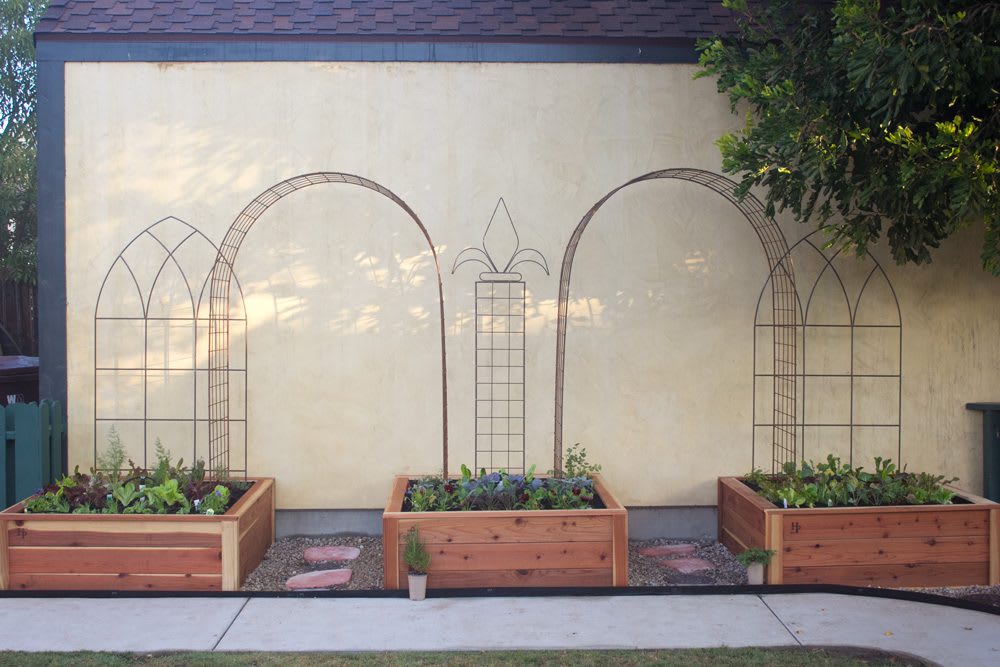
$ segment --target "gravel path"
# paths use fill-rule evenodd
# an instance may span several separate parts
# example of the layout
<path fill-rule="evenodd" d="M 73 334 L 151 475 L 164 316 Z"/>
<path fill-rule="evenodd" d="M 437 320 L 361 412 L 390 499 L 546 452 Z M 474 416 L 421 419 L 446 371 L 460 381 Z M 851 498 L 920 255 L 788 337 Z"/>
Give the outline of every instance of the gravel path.
<path fill-rule="evenodd" d="M 352 568 L 352 578 L 348 584 L 333 587 L 333 590 L 360 590 L 383 589 L 383 561 L 381 537 L 350 535 L 337 535 L 320 537 L 289 537 L 278 540 L 269 548 L 261 565 L 249 575 L 241 590 L 248 591 L 284 591 L 287 579 L 294 575 L 316 570 Z M 311 565 L 305 562 L 303 555 L 306 548 L 316 546 L 352 546 L 360 548 L 360 555 L 353 561 L 333 562 Z"/>
<path fill-rule="evenodd" d="M 381 589 L 383 585 L 383 562 L 381 537 L 354 535 L 335 535 L 315 537 L 289 537 L 278 540 L 269 549 L 262 564 L 250 574 L 241 590 L 248 591 L 286 591 L 285 583 L 291 576 L 309 571 L 350 567 L 352 571 L 352 579 L 348 584 L 333 587 L 333 590 L 360 590 Z M 723 546 L 709 539 L 688 541 L 659 539 L 646 541 L 629 541 L 629 586 L 636 586 L 694 584 L 705 585 L 746 583 L 745 570 Z M 648 545 L 682 544 L 694 544 L 697 550 L 690 557 L 702 558 L 716 565 L 714 569 L 699 573 L 684 575 L 659 566 L 656 559 L 640 555 L 638 550 Z M 356 560 L 312 565 L 306 563 L 303 558 L 304 550 L 310 546 L 357 546 L 362 552 Z"/>

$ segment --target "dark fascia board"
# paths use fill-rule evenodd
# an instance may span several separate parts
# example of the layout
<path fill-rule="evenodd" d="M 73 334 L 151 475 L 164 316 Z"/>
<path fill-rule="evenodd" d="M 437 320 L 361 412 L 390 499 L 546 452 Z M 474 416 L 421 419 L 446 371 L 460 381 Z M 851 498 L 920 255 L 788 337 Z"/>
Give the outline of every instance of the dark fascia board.
<path fill-rule="evenodd" d="M 694 40 L 661 40 L 642 42 L 614 43 L 607 40 L 551 43 L 524 41 L 511 42 L 491 41 L 369 41 L 304 38 L 224 38 L 202 39 L 167 37 L 150 40 L 109 36 L 89 36 L 40 33 L 36 36 L 36 57 L 38 61 L 81 62 L 263 62 L 286 61 L 395 62 L 457 62 L 614 63 L 661 64 L 698 62 Z"/>

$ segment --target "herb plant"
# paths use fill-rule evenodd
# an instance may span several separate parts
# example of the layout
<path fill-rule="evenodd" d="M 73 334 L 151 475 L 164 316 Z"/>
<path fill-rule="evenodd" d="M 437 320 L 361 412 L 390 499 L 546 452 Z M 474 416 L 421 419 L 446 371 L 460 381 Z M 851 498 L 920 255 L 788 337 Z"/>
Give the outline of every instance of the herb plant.
<path fill-rule="evenodd" d="M 825 463 L 802 462 L 799 468 L 793 462 L 786 463 L 781 474 L 770 476 L 757 469 L 744 477 L 744 481 L 762 496 L 779 506 L 788 508 L 813 507 L 952 504 L 955 493 L 945 485 L 955 482 L 957 478 L 948 479 L 926 473 L 910 473 L 900 469 L 889 459 L 875 458 L 875 470 L 867 473 L 862 467 L 852 467 L 830 454 Z"/>
<path fill-rule="evenodd" d="M 735 557 L 745 568 L 754 563 L 758 563 L 765 566 L 769 564 L 775 552 L 774 550 L 767 550 L 754 547 L 745 550 Z"/>
<path fill-rule="evenodd" d="M 24 504 L 25 513 L 130 514 L 221 514 L 251 486 L 249 482 L 225 480 L 206 481 L 204 463 L 200 460 L 190 469 L 183 465 L 183 459 L 172 464 L 170 453 L 157 438 L 155 446 L 156 464 L 151 472 L 129 460 L 116 429 L 109 431 L 108 448 L 97 459 L 98 467 L 85 474 L 76 468 L 73 473 L 42 489 Z"/>
<path fill-rule="evenodd" d="M 601 471 L 601 465 L 589 463 L 586 449 L 578 443 L 576 443 L 566 451 L 564 459 L 564 476 L 571 478 L 590 478 L 592 475 Z"/>
<path fill-rule="evenodd" d="M 406 535 L 406 544 L 404 552 L 404 560 L 410 572 L 416 574 L 426 574 L 429 568 L 430 562 L 430 556 L 420 539 L 417 529 L 414 527 L 409 530 Z"/>
<path fill-rule="evenodd" d="M 595 499 L 595 493 L 592 480 L 585 477 L 535 477 L 533 465 L 524 475 L 512 474 L 502 471 L 487 474 L 484 468 L 476 477 L 467 466 L 461 465 L 461 479 L 445 479 L 438 477 L 425 478 L 412 483 L 407 491 L 408 511 L 531 510 L 556 509 L 590 509 Z"/>

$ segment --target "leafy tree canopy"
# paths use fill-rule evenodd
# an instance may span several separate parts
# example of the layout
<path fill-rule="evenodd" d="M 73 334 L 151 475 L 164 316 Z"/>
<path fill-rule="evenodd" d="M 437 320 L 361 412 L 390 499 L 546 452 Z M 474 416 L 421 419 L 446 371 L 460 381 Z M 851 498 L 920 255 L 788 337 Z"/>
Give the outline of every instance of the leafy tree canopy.
<path fill-rule="evenodd" d="M 725 172 L 742 175 L 741 191 L 762 185 L 769 213 L 787 208 L 798 222 L 814 221 L 830 231 L 832 246 L 851 245 L 860 255 L 880 239 L 884 227 L 895 261 L 921 264 L 931 261 L 931 250 L 956 231 L 970 225 L 985 224 L 986 239 L 982 254 L 984 269 L 1000 276 L 1000 3 L 965 0 L 900 0 L 880 3 L 875 0 L 843 0 L 815 2 L 724 0 L 726 5 L 739 12 L 739 35 L 700 43 L 700 76 L 716 76 L 719 91 L 727 93 L 734 112 L 749 109 L 743 130 L 719 138 Z"/>
<path fill-rule="evenodd" d="M 36 212 L 35 160 L 36 156 L 35 82 L 34 52 L 32 34 L 36 22 L 46 3 L 32 0 L 0 0 L 0 277 L 35 282 Z"/>

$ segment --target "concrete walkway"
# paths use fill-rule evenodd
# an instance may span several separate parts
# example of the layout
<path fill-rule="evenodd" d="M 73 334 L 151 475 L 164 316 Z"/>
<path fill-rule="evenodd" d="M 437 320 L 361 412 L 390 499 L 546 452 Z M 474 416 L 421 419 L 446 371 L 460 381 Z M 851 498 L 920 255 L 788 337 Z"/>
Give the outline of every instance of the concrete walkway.
<path fill-rule="evenodd" d="M 196 651 L 372 651 L 530 649 L 638 649 L 812 645 L 860 646 L 913 654 L 944 665 L 989 666 L 1000 665 L 1000 616 L 939 605 L 880 598 L 818 593 L 784 594 L 435 598 L 418 603 L 390 598 L 0 598 L 0 649 L 11 651 L 115 651 L 119 652 Z"/>

